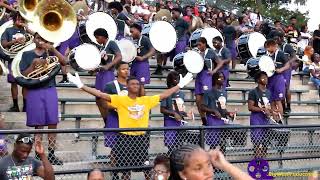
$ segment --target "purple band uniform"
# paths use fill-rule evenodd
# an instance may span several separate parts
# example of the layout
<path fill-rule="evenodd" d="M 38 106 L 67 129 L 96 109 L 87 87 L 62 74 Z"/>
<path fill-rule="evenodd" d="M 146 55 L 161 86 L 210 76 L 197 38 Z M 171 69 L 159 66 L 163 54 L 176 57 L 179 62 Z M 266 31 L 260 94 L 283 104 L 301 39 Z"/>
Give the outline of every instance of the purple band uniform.
<path fill-rule="evenodd" d="M 223 89 L 226 89 L 229 77 L 229 73 L 230 75 L 229 70 L 230 69 L 224 69 L 220 71 L 223 73 L 224 77 L 223 85 Z"/>
<path fill-rule="evenodd" d="M 26 101 L 27 126 L 31 127 L 38 126 L 56 125 L 59 122 L 58 117 L 58 99 L 56 87 L 50 87 L 50 88 L 28 89 L 28 91 Z"/>
<path fill-rule="evenodd" d="M 220 143 L 220 139 L 223 131 L 219 129 L 211 129 L 206 131 L 205 139 L 206 143 L 207 144 L 211 146 L 218 146 Z M 220 126 L 225 125 L 224 121 L 215 117 L 216 116 L 208 115 L 207 116 L 207 126 Z"/>
<path fill-rule="evenodd" d="M 120 40 L 124 38 L 125 36 L 121 34 L 118 33 L 116 36 L 116 40 Z"/>
<path fill-rule="evenodd" d="M 287 90 L 290 86 L 292 71 L 292 69 L 290 68 L 283 73 L 283 74 L 285 81 L 285 86 Z"/>
<path fill-rule="evenodd" d="M 168 147 L 173 145 L 177 143 L 176 140 L 177 142 L 177 133 L 179 132 L 175 131 L 165 131 L 164 136 L 164 140 L 165 146 L 169 146 Z M 179 127 L 181 124 L 182 123 L 178 121 L 171 117 L 165 116 L 164 121 L 164 126 L 167 127 Z"/>
<path fill-rule="evenodd" d="M 212 77 L 208 72 L 208 70 L 202 70 L 201 72 L 197 74 L 195 82 L 195 95 L 199 95 L 203 94 L 206 90 L 208 90 L 212 89 Z"/>
<path fill-rule="evenodd" d="M 16 83 L 16 81 L 12 74 L 11 65 L 12 65 L 12 61 L 8 63 L 9 74 L 7 76 L 7 82 L 10 83 Z"/>
<path fill-rule="evenodd" d="M 109 112 L 106 119 L 104 119 L 105 124 L 105 128 L 119 128 L 119 123 L 118 116 L 117 112 L 113 111 L 109 111 Z M 118 132 L 104 132 L 105 141 L 104 144 L 107 147 L 113 148 L 113 147 L 117 140 L 118 136 Z"/>
<path fill-rule="evenodd" d="M 276 101 L 282 100 L 284 98 L 285 92 L 285 80 L 282 74 L 275 74 L 271 77 L 269 77 L 268 82 L 267 88 L 271 93 L 271 102 Z"/>
<path fill-rule="evenodd" d="M 255 129 L 251 129 L 251 134 L 250 132 L 251 138 L 252 143 L 257 145 L 266 143 L 267 145 L 268 141 L 268 133 L 267 135 L 268 129 L 264 128 L 253 128 Z M 250 125 L 268 125 L 268 121 L 266 119 L 266 115 L 261 112 L 252 112 L 250 116 Z"/>
<path fill-rule="evenodd" d="M 96 75 L 95 88 L 101 91 L 104 91 L 104 88 L 106 84 L 114 80 L 115 78 L 114 72 L 113 71 L 109 71 L 103 70 L 101 71 L 99 71 Z"/>
<path fill-rule="evenodd" d="M 150 66 L 148 60 L 148 59 L 143 60 L 145 61 L 140 61 L 134 60 L 131 66 L 130 73 L 130 75 L 136 77 L 142 85 L 143 84 L 150 84 Z"/>
<path fill-rule="evenodd" d="M 7 144 L 5 136 L 0 134 L 0 153 L 3 152 L 7 152 Z"/>
<path fill-rule="evenodd" d="M 176 55 L 182 52 L 185 52 L 186 48 L 188 45 L 188 38 L 186 35 L 182 37 L 182 39 L 181 37 L 179 41 L 177 41 L 175 49 L 175 55 Z"/>

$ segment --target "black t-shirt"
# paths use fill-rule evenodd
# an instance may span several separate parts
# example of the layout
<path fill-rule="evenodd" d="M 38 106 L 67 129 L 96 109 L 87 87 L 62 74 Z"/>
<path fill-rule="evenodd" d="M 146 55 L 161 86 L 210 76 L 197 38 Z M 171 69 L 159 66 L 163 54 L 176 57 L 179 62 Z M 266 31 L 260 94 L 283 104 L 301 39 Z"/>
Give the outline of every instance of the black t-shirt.
<path fill-rule="evenodd" d="M 260 107 L 261 109 L 263 104 L 264 104 L 265 108 L 266 106 L 270 106 L 270 102 L 271 94 L 269 90 L 267 88 L 264 92 L 259 90 L 260 89 L 254 88 L 256 89 L 251 90 L 248 95 L 248 100 L 250 100 L 254 101 L 254 106 L 256 107 Z M 263 103 L 262 102 L 260 101 L 263 101 Z M 260 91 L 260 93 L 258 92 Z"/>
<path fill-rule="evenodd" d="M 281 47 L 280 47 L 282 51 L 286 54 L 288 58 L 291 57 L 293 57 L 296 52 L 290 44 L 284 43 L 284 45 L 283 43 Z"/>
<path fill-rule="evenodd" d="M 288 58 L 283 51 L 279 50 L 278 53 L 275 53 L 271 56 L 270 56 L 273 60 L 275 63 L 275 65 L 277 69 L 280 68 L 284 67 L 287 62 L 288 62 Z M 275 54 L 277 54 L 277 56 L 275 59 Z"/>
<path fill-rule="evenodd" d="M 209 48 L 208 48 L 202 53 L 204 57 L 204 62 L 205 64 L 204 69 L 213 69 L 213 67 L 215 67 L 217 63 L 217 61 L 219 58 L 217 54 L 213 49 Z"/>
<path fill-rule="evenodd" d="M 229 26 L 225 26 L 223 30 L 223 34 L 225 38 L 225 43 L 227 48 L 231 48 L 233 42 L 236 38 L 236 30 L 234 26 L 228 25 Z"/>
<path fill-rule="evenodd" d="M 222 116 L 222 117 L 226 117 L 227 114 L 225 113 L 227 112 L 226 108 L 227 92 L 223 90 L 220 90 L 213 88 L 212 89 L 205 92 L 204 95 L 204 105 L 211 109 L 218 110 Z"/>
<path fill-rule="evenodd" d="M 106 64 L 110 63 L 112 61 L 112 57 L 110 56 L 117 54 L 115 53 L 120 53 L 120 50 L 116 42 L 114 41 L 109 41 L 108 45 L 103 49 L 101 50 L 104 51 L 108 54 L 109 54 L 108 57 L 107 61 L 103 60 L 102 63 L 103 64 L 105 65 Z M 114 70 L 114 67 L 111 69 L 109 70 Z"/>
<path fill-rule="evenodd" d="M 33 51 L 35 50 L 33 50 L 24 52 L 23 51 L 22 58 L 19 65 L 20 69 L 21 72 L 25 71 L 32 63 L 33 62 L 35 58 L 40 58 L 44 61 L 46 60 L 47 54 L 45 53 L 39 56 Z M 43 85 L 42 88 L 46 88 L 53 87 L 56 85 L 55 78 L 52 78 L 49 82 Z"/>
<path fill-rule="evenodd" d="M 187 31 L 189 27 L 189 26 L 188 22 L 181 18 L 178 18 L 175 22 L 175 29 L 177 33 L 177 37 L 179 41 L 180 39 L 180 38 L 184 36 Z"/>
<path fill-rule="evenodd" d="M 216 50 L 217 55 L 219 56 L 221 60 L 230 60 L 231 58 L 231 53 L 229 49 L 223 47 L 219 50 Z M 229 64 L 224 64 L 223 67 L 224 70 L 228 70 L 229 68 Z"/>
<path fill-rule="evenodd" d="M 320 50 L 320 39 L 314 39 L 313 42 L 313 47 L 316 53 L 317 51 L 319 54 Z M 320 37 L 320 30 L 315 30 L 313 34 L 313 36 L 315 36 Z"/>
<path fill-rule="evenodd" d="M 139 56 L 143 56 L 149 52 L 151 48 L 153 48 L 152 44 L 151 43 L 149 38 L 143 35 L 141 35 L 140 39 L 134 39 L 134 43 L 138 49 L 137 54 Z"/>

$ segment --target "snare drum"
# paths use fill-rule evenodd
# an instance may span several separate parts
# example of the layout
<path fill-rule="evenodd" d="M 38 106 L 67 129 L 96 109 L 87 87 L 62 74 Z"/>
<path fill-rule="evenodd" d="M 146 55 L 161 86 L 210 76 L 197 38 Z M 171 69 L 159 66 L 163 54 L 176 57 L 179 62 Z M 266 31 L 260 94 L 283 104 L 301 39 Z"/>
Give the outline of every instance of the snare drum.
<path fill-rule="evenodd" d="M 238 53 L 241 58 L 243 63 L 246 63 L 247 60 L 253 57 L 255 58 L 257 57 L 257 53 L 259 48 L 264 47 L 264 44 L 266 40 L 265 36 L 262 34 L 257 32 L 254 32 L 249 34 L 244 34 L 238 38 L 237 49 Z"/>
<path fill-rule="evenodd" d="M 256 73 L 258 73 L 260 71 L 259 62 L 259 58 L 251 58 L 247 61 L 246 66 L 247 72 L 250 77 L 254 78 Z"/>
<path fill-rule="evenodd" d="M 206 28 L 202 29 L 203 28 L 195 30 L 192 34 L 189 40 L 189 45 L 191 48 L 195 48 L 197 46 L 197 42 L 200 37 L 204 37 L 206 39 L 209 46 L 211 48 L 216 49 L 213 47 L 212 40 L 212 39 L 218 36 L 221 37 L 222 41 L 224 39 L 221 33 L 217 29 L 213 28 Z"/>

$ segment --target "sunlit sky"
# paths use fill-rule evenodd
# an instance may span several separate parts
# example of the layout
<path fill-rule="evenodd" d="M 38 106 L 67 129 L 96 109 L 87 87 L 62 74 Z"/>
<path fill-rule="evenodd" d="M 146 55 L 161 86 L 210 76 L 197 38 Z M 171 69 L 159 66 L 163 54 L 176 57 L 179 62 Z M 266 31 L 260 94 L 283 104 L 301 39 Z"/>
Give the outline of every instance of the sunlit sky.
<path fill-rule="evenodd" d="M 309 18 L 308 25 L 309 31 L 313 31 L 316 29 L 318 29 L 318 25 L 320 24 L 320 8 L 319 10 L 320 4 L 320 0 L 307 0 L 306 5 L 304 6 L 297 6 L 297 4 L 292 3 L 287 6 L 288 9 L 295 10 L 298 8 L 300 12 L 304 12 L 309 11 Z"/>

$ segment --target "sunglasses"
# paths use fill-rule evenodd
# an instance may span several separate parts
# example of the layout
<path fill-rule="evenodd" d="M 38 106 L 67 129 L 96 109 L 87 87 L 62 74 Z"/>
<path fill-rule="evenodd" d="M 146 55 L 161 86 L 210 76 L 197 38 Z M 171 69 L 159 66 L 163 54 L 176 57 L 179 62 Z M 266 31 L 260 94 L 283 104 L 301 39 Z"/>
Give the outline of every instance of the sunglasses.
<path fill-rule="evenodd" d="M 20 139 L 16 142 L 21 142 L 25 144 L 33 144 L 34 142 L 34 138 L 32 137 L 24 137 Z"/>

